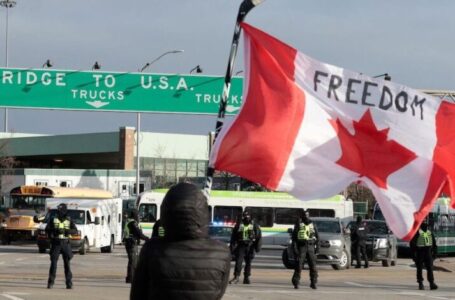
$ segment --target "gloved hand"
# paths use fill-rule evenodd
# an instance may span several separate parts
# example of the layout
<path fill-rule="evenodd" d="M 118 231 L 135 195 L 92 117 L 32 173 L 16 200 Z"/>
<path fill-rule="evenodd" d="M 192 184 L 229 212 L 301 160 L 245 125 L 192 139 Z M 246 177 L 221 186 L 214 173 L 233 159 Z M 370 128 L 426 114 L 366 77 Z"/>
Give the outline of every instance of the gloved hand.
<path fill-rule="evenodd" d="M 318 254 L 320 249 L 318 244 L 316 244 L 315 247 L 315 254 Z"/>

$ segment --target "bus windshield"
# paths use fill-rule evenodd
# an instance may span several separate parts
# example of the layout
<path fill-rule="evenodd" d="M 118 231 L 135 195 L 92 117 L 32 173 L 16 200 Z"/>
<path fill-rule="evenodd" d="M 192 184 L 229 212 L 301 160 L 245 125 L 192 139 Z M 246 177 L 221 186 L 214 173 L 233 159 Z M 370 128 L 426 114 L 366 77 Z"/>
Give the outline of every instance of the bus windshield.
<path fill-rule="evenodd" d="M 38 213 L 44 211 L 45 205 L 45 197 L 31 196 L 24 196 L 12 195 L 11 198 L 11 208 L 15 209 L 28 210 L 33 210 L 33 211 Z"/>

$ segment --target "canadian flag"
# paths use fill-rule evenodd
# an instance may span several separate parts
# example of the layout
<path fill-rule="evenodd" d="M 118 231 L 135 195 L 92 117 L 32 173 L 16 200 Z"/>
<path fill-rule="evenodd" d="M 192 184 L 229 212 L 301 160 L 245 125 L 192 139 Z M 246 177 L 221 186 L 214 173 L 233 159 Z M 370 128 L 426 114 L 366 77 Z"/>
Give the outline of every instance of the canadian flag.
<path fill-rule="evenodd" d="M 238 115 L 224 126 L 220 132 L 212 150 L 209 164 L 213 168 L 233 173 L 273 190 L 285 191 L 302 200 L 326 198 L 343 191 L 351 182 L 359 182 L 369 187 L 377 200 L 389 226 L 398 237 L 407 240 L 411 239 L 437 198 L 443 190 L 450 196 L 454 191 L 455 165 L 455 105 L 410 88 L 320 62 L 296 50 L 273 37 L 243 22 L 242 27 L 245 34 L 245 72 L 243 104 Z M 452 198 L 451 206 L 455 207 L 455 202 Z"/>

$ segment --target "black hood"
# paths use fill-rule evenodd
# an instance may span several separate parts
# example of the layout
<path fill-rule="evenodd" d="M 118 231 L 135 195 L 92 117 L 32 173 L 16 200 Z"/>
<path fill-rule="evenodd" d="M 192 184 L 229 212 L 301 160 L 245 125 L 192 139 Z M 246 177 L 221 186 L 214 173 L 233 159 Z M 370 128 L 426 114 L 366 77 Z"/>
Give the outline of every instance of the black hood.
<path fill-rule="evenodd" d="M 167 240 L 184 240 L 202 238 L 208 237 L 208 206 L 207 201 L 199 188 L 193 184 L 185 183 L 180 183 L 173 186 L 165 195 L 161 208 L 161 217 L 165 231 L 165 236 Z"/>

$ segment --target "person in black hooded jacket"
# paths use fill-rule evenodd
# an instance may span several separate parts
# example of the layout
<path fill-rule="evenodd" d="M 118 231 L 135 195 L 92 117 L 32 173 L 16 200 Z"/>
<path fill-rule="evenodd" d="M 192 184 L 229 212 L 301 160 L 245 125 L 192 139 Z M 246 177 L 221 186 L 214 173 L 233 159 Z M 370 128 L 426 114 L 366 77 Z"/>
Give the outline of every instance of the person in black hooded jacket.
<path fill-rule="evenodd" d="M 141 251 L 138 264 L 131 288 L 130 300 L 149 299 L 221 299 L 225 292 L 228 281 L 231 257 L 227 246 L 220 242 L 208 238 L 208 207 L 207 200 L 199 189 L 195 185 L 187 183 L 180 183 L 173 186 L 166 194 L 161 207 L 161 219 L 163 223 L 165 234 L 164 238 L 153 238 L 145 243 Z"/>

